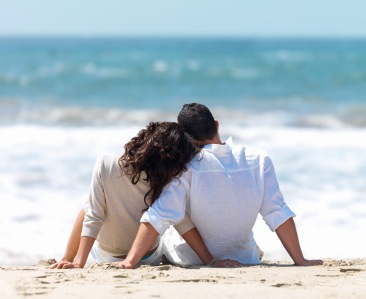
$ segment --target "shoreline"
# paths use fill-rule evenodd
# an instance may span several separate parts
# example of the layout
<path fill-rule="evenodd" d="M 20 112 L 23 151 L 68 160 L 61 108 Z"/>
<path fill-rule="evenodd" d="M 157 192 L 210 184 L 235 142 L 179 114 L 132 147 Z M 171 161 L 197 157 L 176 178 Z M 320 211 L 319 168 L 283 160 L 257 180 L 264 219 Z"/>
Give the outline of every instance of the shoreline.
<path fill-rule="evenodd" d="M 364 298 L 366 290 L 366 258 L 341 260 L 331 259 L 324 259 L 324 266 L 304 267 L 294 266 L 291 262 L 263 261 L 261 265 L 249 266 L 244 266 L 237 268 L 215 268 L 203 266 L 193 266 L 184 268 L 171 265 L 143 266 L 133 270 L 120 269 L 108 263 L 100 264 L 91 264 L 82 269 L 54 270 L 48 269 L 53 260 L 43 260 L 34 266 L 0 266 L 0 285 L 1 293 L 0 298 L 21 298 L 28 296 L 35 298 L 100 298 L 121 298 L 121 295 L 128 298 L 186 298 L 190 296 L 208 296 L 212 298 L 228 297 L 233 298 L 290 298 Z"/>

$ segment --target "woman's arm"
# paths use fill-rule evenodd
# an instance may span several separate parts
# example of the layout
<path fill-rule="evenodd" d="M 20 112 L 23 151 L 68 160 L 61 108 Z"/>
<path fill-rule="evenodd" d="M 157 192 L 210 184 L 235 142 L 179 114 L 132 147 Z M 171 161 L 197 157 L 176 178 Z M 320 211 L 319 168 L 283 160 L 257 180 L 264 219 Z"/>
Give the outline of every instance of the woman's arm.
<path fill-rule="evenodd" d="M 51 266 L 51 268 L 77 268 L 82 267 L 85 265 L 87 258 L 101 227 L 103 224 L 105 218 L 106 204 L 106 200 L 104 192 L 102 176 L 105 166 L 105 161 L 108 157 L 104 155 L 98 158 L 94 165 L 87 211 L 81 210 L 79 213 L 70 236 L 63 259 L 59 262 Z"/>
<path fill-rule="evenodd" d="M 52 269 L 56 269 L 55 268 L 59 269 L 78 268 L 83 268 L 87 260 L 89 254 L 94 243 L 95 239 L 91 237 L 87 237 L 83 236 L 82 238 L 81 236 L 79 248 L 74 260 L 72 261 L 61 261 L 51 266 Z"/>
<path fill-rule="evenodd" d="M 77 216 L 77 217 L 75 222 L 71 233 L 67 244 L 64 256 L 62 259 L 63 260 L 69 261 L 73 261 L 78 251 L 81 237 L 82 226 L 84 219 L 85 213 L 83 209 L 82 208 Z"/>
<path fill-rule="evenodd" d="M 52 265 L 51 264 L 51 268 L 55 268 L 57 267 L 59 263 L 66 262 L 73 262 L 79 248 L 81 237 L 82 226 L 83 224 L 85 213 L 83 209 L 81 209 L 77 216 L 73 227 L 70 235 L 68 241 L 64 255 L 59 262 L 56 263 Z"/>

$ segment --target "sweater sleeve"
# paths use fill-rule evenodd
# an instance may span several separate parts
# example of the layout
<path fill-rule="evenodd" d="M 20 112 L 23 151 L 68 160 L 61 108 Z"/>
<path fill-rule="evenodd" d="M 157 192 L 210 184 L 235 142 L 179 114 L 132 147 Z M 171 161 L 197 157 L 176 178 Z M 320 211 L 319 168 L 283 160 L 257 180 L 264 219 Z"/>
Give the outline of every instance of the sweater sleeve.
<path fill-rule="evenodd" d="M 192 221 L 189 215 L 187 213 L 184 218 L 181 222 L 176 225 L 174 225 L 174 227 L 178 232 L 181 236 L 182 235 L 184 234 L 190 230 L 195 227 L 195 225 Z"/>
<path fill-rule="evenodd" d="M 296 216 L 286 204 L 284 200 L 283 196 L 280 190 L 273 165 L 269 157 L 267 155 L 264 162 L 263 179 L 264 194 L 263 197 L 263 201 L 260 209 L 260 213 L 266 223 L 273 232 L 282 224 L 290 218 Z"/>
<path fill-rule="evenodd" d="M 189 194 L 189 186 L 187 182 L 183 176 L 178 179 L 173 179 L 164 189 L 160 197 L 153 204 L 143 215 L 140 222 L 149 222 L 161 236 L 171 225 L 175 225 L 181 222 L 185 218 L 186 212 L 186 202 L 187 194 Z M 182 226 L 183 230 L 187 228 Z"/>
<path fill-rule="evenodd" d="M 84 206 L 85 216 L 81 236 L 87 236 L 97 238 L 105 218 L 106 205 L 106 201 L 104 191 L 102 177 L 102 170 L 104 163 L 103 155 L 96 161 L 93 171 L 91 183 L 88 203 Z"/>

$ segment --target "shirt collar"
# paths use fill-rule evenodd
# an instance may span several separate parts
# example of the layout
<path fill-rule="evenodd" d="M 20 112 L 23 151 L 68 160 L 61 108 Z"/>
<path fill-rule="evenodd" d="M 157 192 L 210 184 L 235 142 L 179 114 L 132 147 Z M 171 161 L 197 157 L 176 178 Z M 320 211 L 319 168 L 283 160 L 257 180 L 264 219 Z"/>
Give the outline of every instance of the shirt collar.
<path fill-rule="evenodd" d="M 227 153 L 233 146 L 233 141 L 231 135 L 226 141 L 224 144 L 207 144 L 202 148 L 206 151 L 218 153 L 223 154 Z"/>

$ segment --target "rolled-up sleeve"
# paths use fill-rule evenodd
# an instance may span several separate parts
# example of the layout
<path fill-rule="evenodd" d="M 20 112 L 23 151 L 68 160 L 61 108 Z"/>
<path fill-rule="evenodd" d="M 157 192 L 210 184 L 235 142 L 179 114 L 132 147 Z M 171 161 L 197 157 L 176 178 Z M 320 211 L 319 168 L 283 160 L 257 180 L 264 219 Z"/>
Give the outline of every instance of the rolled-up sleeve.
<path fill-rule="evenodd" d="M 296 216 L 286 204 L 284 200 L 283 196 L 280 190 L 273 165 L 269 157 L 265 157 L 263 175 L 263 189 L 264 187 L 262 206 L 261 204 L 260 212 L 265 222 L 269 227 L 273 232 L 282 224 L 290 218 Z"/>
<path fill-rule="evenodd" d="M 181 222 L 185 218 L 186 212 L 186 205 L 187 195 L 189 191 L 189 186 L 185 178 L 183 176 L 178 179 L 173 179 L 163 190 L 161 195 L 147 211 L 145 212 L 139 222 L 149 222 L 161 236 L 171 225 L 175 225 Z"/>

